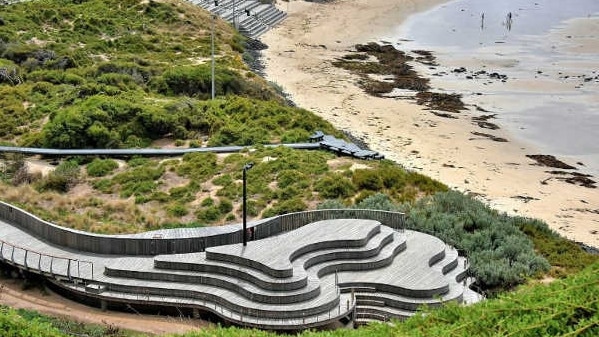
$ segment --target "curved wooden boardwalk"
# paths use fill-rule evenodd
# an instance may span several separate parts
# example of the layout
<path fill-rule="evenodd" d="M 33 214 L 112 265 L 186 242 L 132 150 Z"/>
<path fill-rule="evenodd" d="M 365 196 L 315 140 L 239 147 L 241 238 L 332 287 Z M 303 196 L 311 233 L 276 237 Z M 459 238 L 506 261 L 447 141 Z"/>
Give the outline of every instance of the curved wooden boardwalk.
<path fill-rule="evenodd" d="M 45 275 L 50 281 L 68 291 L 97 301 L 104 307 L 111 303 L 125 303 L 129 305 L 154 305 L 193 309 L 199 312 L 211 312 L 227 322 L 243 326 L 274 330 L 297 330 L 325 326 L 341 320 L 365 321 L 409 317 L 423 304 L 436 305 L 453 300 L 461 302 L 469 291 L 464 282 L 466 267 L 456 251 L 430 235 L 401 229 L 404 216 L 399 213 L 359 210 L 348 211 L 336 210 L 301 212 L 263 220 L 249 225 L 263 238 L 248 243 L 245 247 L 238 241 L 238 225 L 196 230 L 194 240 L 202 240 L 213 231 L 235 243 L 210 246 L 200 251 L 171 254 L 102 254 L 74 249 L 54 244 L 41 234 L 35 234 L 24 223 L 34 217 L 12 205 L 0 204 L 0 260 L 28 271 Z M 158 235 L 171 239 L 194 230 L 174 229 L 131 235 L 119 235 L 111 238 L 134 241 Z M 38 232 L 52 235 L 51 224 L 34 222 Z M 92 234 L 63 229 L 84 237 Z M 371 219 L 351 218 L 360 215 Z"/>

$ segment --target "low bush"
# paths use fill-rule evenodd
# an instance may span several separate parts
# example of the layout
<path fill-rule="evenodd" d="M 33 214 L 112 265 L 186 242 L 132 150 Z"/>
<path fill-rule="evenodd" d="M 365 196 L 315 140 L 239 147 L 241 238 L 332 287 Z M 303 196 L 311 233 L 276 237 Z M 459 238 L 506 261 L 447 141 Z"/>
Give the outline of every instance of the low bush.
<path fill-rule="evenodd" d="M 334 173 L 326 176 L 322 178 L 316 182 L 314 188 L 320 195 L 323 198 L 329 199 L 346 198 L 354 194 L 356 190 L 356 188 L 352 182 L 347 178 L 338 173 Z"/>
<path fill-rule="evenodd" d="M 503 214 L 491 209 L 483 203 L 456 191 L 450 191 L 436 194 L 430 197 L 424 198 L 411 205 L 405 203 L 402 207 L 407 214 L 406 224 L 407 228 L 426 232 L 436 236 L 447 243 L 461 250 L 468 258 L 471 263 L 470 269 L 480 286 L 486 289 L 498 287 L 503 288 L 509 288 L 521 283 L 527 278 L 549 270 L 550 266 L 546 259 L 536 253 L 532 242 L 520 229 L 518 224 L 522 219 Z"/>
<path fill-rule="evenodd" d="M 79 163 L 70 160 L 61 162 L 55 169 L 44 178 L 37 183 L 38 190 L 42 191 L 51 190 L 59 192 L 67 192 L 72 187 L 76 185 L 79 179 L 80 171 Z"/>
<path fill-rule="evenodd" d="M 181 217 L 186 215 L 190 212 L 189 211 L 186 206 L 179 203 L 175 203 L 173 204 L 168 206 L 167 209 L 167 214 L 172 215 L 170 216 Z"/>
<path fill-rule="evenodd" d="M 294 198 L 287 200 L 282 200 L 278 202 L 270 208 L 268 208 L 264 211 L 263 216 L 264 218 L 271 217 L 278 215 L 302 211 L 306 210 L 307 206 L 302 199 L 298 198 Z"/>
<path fill-rule="evenodd" d="M 95 177 L 101 177 L 106 175 L 118 168 L 118 164 L 116 161 L 109 159 L 102 159 L 96 158 L 90 163 L 86 167 L 88 175 Z"/>
<path fill-rule="evenodd" d="M 195 214 L 198 220 L 199 220 L 205 223 L 211 223 L 221 219 L 223 215 L 222 214 L 219 209 L 218 206 L 213 205 L 208 207 L 197 210 Z"/>

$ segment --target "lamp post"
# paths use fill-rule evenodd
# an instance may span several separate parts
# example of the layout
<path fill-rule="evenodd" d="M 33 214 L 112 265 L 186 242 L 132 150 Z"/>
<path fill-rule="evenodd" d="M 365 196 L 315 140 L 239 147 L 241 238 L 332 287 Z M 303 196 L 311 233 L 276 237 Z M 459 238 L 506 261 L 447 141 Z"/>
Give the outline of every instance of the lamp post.
<path fill-rule="evenodd" d="M 211 37 L 211 99 L 214 100 L 215 96 L 215 65 L 214 36 L 215 24 L 216 14 L 212 13 Z M 215 0 L 214 3 L 215 6 L 218 6 L 218 0 Z"/>
<path fill-rule="evenodd" d="M 246 172 L 253 167 L 254 164 L 251 162 L 244 165 L 243 170 L 242 180 L 243 182 L 243 199 L 242 204 L 243 202 L 242 208 L 243 228 L 242 232 L 243 240 L 243 246 L 247 245 L 247 218 L 246 185 Z"/>

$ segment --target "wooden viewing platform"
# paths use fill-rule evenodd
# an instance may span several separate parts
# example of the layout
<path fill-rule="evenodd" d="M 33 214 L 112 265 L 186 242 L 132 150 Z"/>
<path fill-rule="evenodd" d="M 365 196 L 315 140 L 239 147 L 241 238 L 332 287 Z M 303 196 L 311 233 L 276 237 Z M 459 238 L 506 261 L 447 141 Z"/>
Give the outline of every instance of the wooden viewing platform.
<path fill-rule="evenodd" d="M 448 301 L 464 302 L 479 299 L 467 288 L 466 275 L 467 267 L 457 251 L 433 236 L 403 229 L 403 213 L 366 210 L 328 210 L 294 213 L 249 223 L 256 239 L 243 246 L 240 242 L 240 225 L 191 229 L 168 229 L 140 234 L 105 236 L 70 230 L 45 222 L 14 206 L 0 203 L 0 261 L 46 277 L 54 284 L 66 291 L 94 301 L 104 308 L 119 303 L 135 306 L 162 306 L 193 310 L 201 316 L 203 312 L 210 312 L 230 324 L 273 330 L 295 330 L 331 326 L 339 322 L 363 322 L 410 317 L 421 305 L 436 306 Z M 108 245 L 131 241 L 136 249 L 104 249 L 93 240 L 100 240 Z M 156 248 L 158 253 L 149 254 L 140 242 Z M 78 241 L 91 244 L 88 250 L 77 249 Z M 188 245 L 184 238 L 204 242 L 198 245 Z M 170 247 L 157 242 L 170 241 Z M 216 236 L 220 237 L 215 242 L 207 239 Z M 67 237 L 67 241 L 61 241 L 60 236 Z M 55 243 L 68 241 L 68 245 Z"/>

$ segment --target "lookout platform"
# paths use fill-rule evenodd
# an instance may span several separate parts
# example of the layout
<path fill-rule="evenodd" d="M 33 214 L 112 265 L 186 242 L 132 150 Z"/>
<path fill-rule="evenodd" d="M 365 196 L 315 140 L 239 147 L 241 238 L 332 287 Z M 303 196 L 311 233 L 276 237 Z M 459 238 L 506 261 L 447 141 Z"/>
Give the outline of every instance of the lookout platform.
<path fill-rule="evenodd" d="M 240 225 L 180 230 L 163 230 L 138 234 L 110 236 L 93 234 L 66 229 L 44 221 L 12 205 L 0 203 L 0 261 L 30 272 L 43 275 L 56 286 L 81 298 L 92 299 L 106 308 L 111 303 L 124 303 L 131 306 L 160 306 L 192 309 L 199 313 L 209 312 L 230 324 L 278 331 L 325 327 L 340 322 L 364 323 L 373 320 L 402 319 L 413 315 L 421 305 L 437 306 L 449 301 L 467 302 L 476 297 L 468 288 L 466 261 L 452 248 L 433 236 L 403 229 L 403 213 L 365 210 L 330 210 L 294 213 L 250 223 L 257 239 L 241 245 Z M 110 249 L 91 244 L 87 249 L 76 248 L 81 243 L 97 242 L 115 246 Z M 203 241 L 198 245 L 189 245 L 185 239 Z M 154 253 L 149 255 L 146 247 L 154 247 Z M 131 243 L 132 247 L 120 246 L 122 242 Z M 158 244 L 167 240 L 171 245 Z"/>

